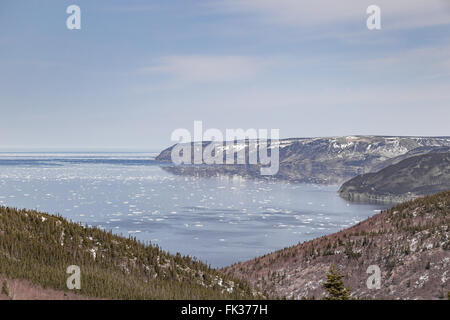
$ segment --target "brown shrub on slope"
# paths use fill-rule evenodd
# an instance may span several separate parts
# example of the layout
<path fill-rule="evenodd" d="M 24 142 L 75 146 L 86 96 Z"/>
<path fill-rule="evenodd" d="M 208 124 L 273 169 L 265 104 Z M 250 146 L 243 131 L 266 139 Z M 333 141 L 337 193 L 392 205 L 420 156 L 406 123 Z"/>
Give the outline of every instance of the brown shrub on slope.
<path fill-rule="evenodd" d="M 245 262 L 236 264 L 224 269 L 227 274 L 248 280 L 257 288 L 277 296 L 298 299 L 305 297 L 321 298 L 325 294 L 322 285 L 325 275 L 332 264 L 337 265 L 340 272 L 346 275 L 345 283 L 352 288 L 352 296 L 359 298 L 398 299 L 444 299 L 450 289 L 450 190 L 438 194 L 403 203 L 370 218 L 348 229 L 285 249 Z M 381 270 L 381 289 L 368 289 L 366 282 L 369 276 L 366 272 L 370 265 L 377 265 Z"/>

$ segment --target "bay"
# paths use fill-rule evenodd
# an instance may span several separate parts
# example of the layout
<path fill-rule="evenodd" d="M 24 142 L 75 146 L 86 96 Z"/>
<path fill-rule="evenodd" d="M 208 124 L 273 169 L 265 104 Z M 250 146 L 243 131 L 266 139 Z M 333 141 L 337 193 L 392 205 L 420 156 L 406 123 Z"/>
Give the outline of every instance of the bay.
<path fill-rule="evenodd" d="M 292 245 L 341 230 L 357 223 L 388 207 L 388 203 L 381 205 L 348 203 L 337 195 L 338 186 L 299 184 L 284 182 L 248 180 L 241 177 L 229 177 L 225 176 L 208 178 L 177 176 L 164 171 L 160 166 L 167 165 L 154 161 L 154 153 L 1 153 L 0 158 L 0 205 L 21 208 L 34 209 L 54 214 L 58 213 L 68 219 L 108 230 L 126 236 L 132 236 L 143 242 L 151 242 L 172 253 L 194 256 L 214 267 L 220 267 L 252 258 Z"/>

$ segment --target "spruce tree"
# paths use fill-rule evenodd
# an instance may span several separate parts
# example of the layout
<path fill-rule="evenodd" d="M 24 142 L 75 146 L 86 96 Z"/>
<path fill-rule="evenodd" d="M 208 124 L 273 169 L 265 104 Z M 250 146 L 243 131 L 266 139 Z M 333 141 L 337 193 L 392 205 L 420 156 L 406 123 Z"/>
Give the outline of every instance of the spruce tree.
<path fill-rule="evenodd" d="M 8 286 L 6 280 L 4 280 L 2 285 L 1 292 L 3 294 L 9 296 L 9 291 Z"/>
<path fill-rule="evenodd" d="M 348 300 L 350 297 L 350 289 L 345 286 L 343 280 L 342 280 L 345 276 L 339 273 L 335 265 L 332 265 L 328 272 L 326 276 L 327 280 L 323 285 L 328 294 L 329 295 L 323 299 L 328 300 Z"/>

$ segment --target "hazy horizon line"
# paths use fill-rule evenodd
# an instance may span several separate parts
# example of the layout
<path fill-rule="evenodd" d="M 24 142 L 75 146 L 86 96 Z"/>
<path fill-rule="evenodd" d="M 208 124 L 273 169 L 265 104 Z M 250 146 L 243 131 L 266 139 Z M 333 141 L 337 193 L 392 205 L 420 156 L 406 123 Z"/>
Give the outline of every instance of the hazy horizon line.
<path fill-rule="evenodd" d="M 160 152 L 172 146 L 177 143 L 170 143 L 163 147 L 152 147 L 148 148 L 138 147 L 22 147 L 24 146 L 16 147 L 4 147 L 0 146 L 0 153 L 34 153 L 43 152 L 54 153 L 58 152 L 71 153 L 106 153 L 110 152 L 119 153 L 151 153 Z M 356 134 L 352 135 L 343 135 L 298 137 L 280 138 L 279 140 L 309 139 L 328 138 L 357 137 L 380 137 L 389 138 L 393 137 L 406 138 L 446 138 L 450 139 L 450 136 L 434 135 L 383 135 L 375 134 L 377 135 L 365 134 Z M 191 141 L 195 143 L 200 141 Z"/>

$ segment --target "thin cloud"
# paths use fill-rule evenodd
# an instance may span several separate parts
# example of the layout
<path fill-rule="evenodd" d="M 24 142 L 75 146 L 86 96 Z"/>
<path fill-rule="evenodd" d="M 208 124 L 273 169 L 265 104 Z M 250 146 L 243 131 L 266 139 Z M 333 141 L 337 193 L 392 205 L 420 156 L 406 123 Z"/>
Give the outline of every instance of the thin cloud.
<path fill-rule="evenodd" d="M 103 8 L 105 11 L 120 12 L 140 13 L 144 13 L 149 12 L 160 10 L 162 9 L 162 5 L 152 4 L 135 4 L 129 3 L 127 4 L 121 4 L 123 5 L 115 4 L 109 4 L 104 6 Z"/>
<path fill-rule="evenodd" d="M 151 74 L 166 75 L 172 77 L 176 80 L 191 82 L 215 82 L 230 81 L 240 79 L 246 79 L 254 77 L 261 73 L 265 70 L 274 65 L 275 61 L 268 59 L 254 57 L 240 56 L 234 56 L 230 55 L 226 56 L 202 55 L 187 55 L 185 56 L 167 56 L 162 58 L 155 64 L 149 67 L 142 68 L 140 71 L 144 73 Z"/>
<path fill-rule="evenodd" d="M 444 77 L 450 75 L 450 46 L 431 46 L 429 47 L 415 48 L 400 52 L 394 53 L 381 57 L 373 59 L 364 59 L 354 62 L 349 62 L 348 65 L 354 66 L 360 68 L 367 68 L 373 70 L 387 70 L 390 74 L 396 69 L 397 74 L 404 70 L 420 72 L 420 77 L 430 79 Z"/>
<path fill-rule="evenodd" d="M 381 8 L 383 26 L 387 28 L 414 28 L 428 26 L 450 24 L 450 14 L 448 2 L 443 0 L 412 1 L 408 0 L 379 0 L 375 1 L 347 0 L 340 1 L 332 0 L 310 1 L 302 0 L 214 0 L 208 3 L 209 7 L 219 12 L 232 14 L 241 13 L 258 15 L 264 22 L 296 26 L 317 26 L 344 23 L 360 23 L 365 21 L 367 17 L 366 10 L 369 5 L 375 4 Z"/>

